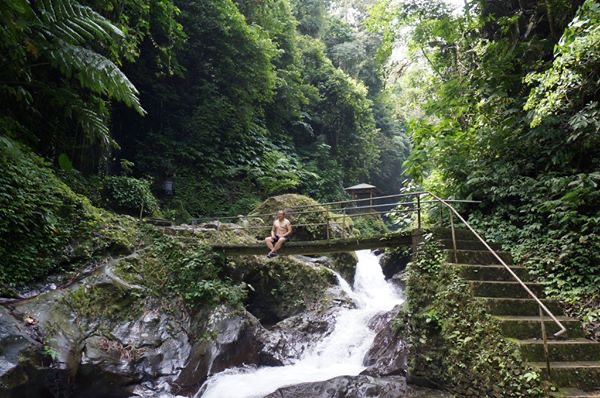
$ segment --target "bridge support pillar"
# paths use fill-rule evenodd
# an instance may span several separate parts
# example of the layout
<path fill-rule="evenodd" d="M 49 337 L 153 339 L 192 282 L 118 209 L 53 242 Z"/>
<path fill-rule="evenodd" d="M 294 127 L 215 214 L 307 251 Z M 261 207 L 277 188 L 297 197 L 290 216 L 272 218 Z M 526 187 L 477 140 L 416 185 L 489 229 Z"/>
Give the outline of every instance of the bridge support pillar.
<path fill-rule="evenodd" d="M 424 242 L 424 231 L 421 229 L 415 229 L 411 231 L 411 233 L 412 245 L 411 243 L 413 255 L 417 252 L 418 248 L 418 246 Z"/>

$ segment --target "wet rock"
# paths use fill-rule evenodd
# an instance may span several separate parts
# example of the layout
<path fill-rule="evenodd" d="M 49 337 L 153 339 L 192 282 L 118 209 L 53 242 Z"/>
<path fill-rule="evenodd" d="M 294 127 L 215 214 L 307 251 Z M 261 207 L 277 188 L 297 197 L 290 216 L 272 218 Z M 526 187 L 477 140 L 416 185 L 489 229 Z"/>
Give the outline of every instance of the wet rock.
<path fill-rule="evenodd" d="M 373 249 L 372 251 L 374 255 L 378 256 L 384 254 L 385 252 L 385 250 L 383 249 Z"/>
<path fill-rule="evenodd" d="M 366 398 L 370 397 L 385 398 L 452 398 L 452 395 L 445 392 L 406 384 L 405 378 L 401 376 L 375 377 L 361 375 L 357 376 L 341 376 L 329 380 L 309 383 L 304 383 L 281 388 L 263 398 Z"/>
<path fill-rule="evenodd" d="M 369 350 L 365 355 L 362 363 L 368 367 L 360 374 L 364 375 L 377 376 L 399 375 L 405 376 L 407 371 L 408 345 L 403 339 L 394 332 L 392 320 L 397 316 L 400 310 L 400 306 L 396 306 L 393 310 L 385 314 L 374 317 L 368 325 L 373 329 L 378 331 L 372 345 Z"/>
<path fill-rule="evenodd" d="M 21 385 L 25 384 L 31 381 L 36 366 L 42 366 L 43 356 L 38 353 L 41 348 L 41 344 L 30 337 L 28 331 L 26 330 L 29 326 L 15 318 L 5 307 L 0 307 L 0 391 L 10 391 Z"/>
<path fill-rule="evenodd" d="M 291 364 L 295 360 L 301 357 L 304 352 L 313 347 L 320 341 L 331 333 L 334 329 L 336 316 L 340 309 L 344 305 L 353 305 L 344 300 L 340 299 L 337 301 L 332 301 L 332 307 L 324 311 L 310 311 L 287 319 L 277 324 L 270 330 L 264 330 L 261 334 L 261 340 L 265 343 L 259 355 L 260 356 L 259 365 L 264 366 L 278 366 Z"/>
<path fill-rule="evenodd" d="M 243 311 L 237 314 L 224 306 L 220 306 L 210 314 L 207 327 L 211 334 L 217 337 L 212 341 L 201 340 L 193 345 L 182 371 L 173 383 L 177 388 L 177 393 L 190 393 L 198 389 L 203 382 L 210 376 L 228 368 L 259 363 L 260 353 L 264 344 L 260 338 L 263 329 L 257 319 L 250 314 Z"/>
<path fill-rule="evenodd" d="M 333 253 L 329 255 L 332 259 L 332 263 L 329 267 L 336 271 L 352 286 L 354 281 L 358 259 L 355 252 L 343 252 L 341 253 Z"/>
<path fill-rule="evenodd" d="M 310 309 L 324 301 L 328 288 L 337 284 L 337 280 L 330 269 L 317 263 L 289 256 L 281 256 L 274 259 L 256 258 L 251 261 L 242 259 L 236 262 L 236 273 L 234 279 L 242 277 L 243 281 L 252 286 L 247 302 L 247 309 L 261 321 L 263 325 L 270 326 Z"/>
<path fill-rule="evenodd" d="M 377 397 L 381 398 L 397 398 L 407 396 L 408 388 L 404 378 L 399 376 L 383 378 L 375 378 L 367 376 L 341 376 L 329 380 L 317 382 L 299 384 L 281 388 L 266 396 L 265 398 L 355 398 Z"/>
<path fill-rule="evenodd" d="M 411 258 L 410 254 L 403 251 L 397 249 L 393 249 L 386 253 L 381 257 L 380 262 L 382 270 L 386 280 L 390 279 L 395 275 L 405 270 Z"/>

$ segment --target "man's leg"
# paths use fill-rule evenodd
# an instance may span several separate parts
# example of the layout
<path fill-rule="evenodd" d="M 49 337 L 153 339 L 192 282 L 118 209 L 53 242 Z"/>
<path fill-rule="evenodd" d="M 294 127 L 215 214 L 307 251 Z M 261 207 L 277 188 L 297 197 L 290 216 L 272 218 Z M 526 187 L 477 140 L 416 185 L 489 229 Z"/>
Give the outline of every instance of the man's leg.
<path fill-rule="evenodd" d="M 273 249 L 272 250 L 273 252 L 277 252 L 281 247 L 287 240 L 288 239 L 281 237 L 276 243 Z"/>
<path fill-rule="evenodd" d="M 273 242 L 271 237 L 267 237 L 266 239 L 265 237 L 265 242 L 267 246 L 271 252 L 274 250 Z"/>

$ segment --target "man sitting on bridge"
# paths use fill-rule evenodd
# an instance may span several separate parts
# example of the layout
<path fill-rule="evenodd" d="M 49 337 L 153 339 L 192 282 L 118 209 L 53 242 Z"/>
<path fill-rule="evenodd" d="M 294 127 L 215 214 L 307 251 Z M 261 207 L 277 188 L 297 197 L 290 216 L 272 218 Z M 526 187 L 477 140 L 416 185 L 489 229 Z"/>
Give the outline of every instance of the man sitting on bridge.
<path fill-rule="evenodd" d="M 292 228 L 291 224 L 289 220 L 285 218 L 285 213 L 282 209 L 277 212 L 277 217 L 273 224 L 270 237 L 265 238 L 265 242 L 270 251 L 267 255 L 269 258 L 277 256 L 277 252 L 289 238 L 292 232 Z"/>

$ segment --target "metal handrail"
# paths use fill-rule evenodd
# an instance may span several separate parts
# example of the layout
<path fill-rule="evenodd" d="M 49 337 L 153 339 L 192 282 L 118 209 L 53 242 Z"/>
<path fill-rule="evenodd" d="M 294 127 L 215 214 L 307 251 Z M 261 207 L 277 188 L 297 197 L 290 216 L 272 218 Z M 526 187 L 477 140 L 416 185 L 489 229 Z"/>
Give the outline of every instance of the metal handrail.
<path fill-rule="evenodd" d="M 333 212 L 338 211 L 344 211 L 348 209 L 353 210 L 393 206 L 404 205 L 414 205 L 414 202 L 397 202 L 365 206 L 347 207 L 327 208 L 328 205 L 337 204 L 342 204 L 355 203 L 377 199 L 404 196 L 415 196 L 421 194 L 425 194 L 428 192 L 418 192 L 416 193 L 398 195 L 391 195 L 369 198 L 358 199 L 336 202 L 332 202 L 315 205 L 292 207 L 285 209 L 289 212 L 296 216 L 299 215 L 321 213 L 324 211 L 322 210 L 303 211 L 299 212 L 293 210 L 298 209 L 302 209 L 316 207 L 324 207 L 329 211 Z M 201 223 L 201 220 L 208 222 L 216 220 L 236 220 L 240 219 L 240 215 L 236 216 L 201 217 L 193 219 L 194 223 Z M 251 213 L 246 216 L 242 216 L 242 218 L 257 218 L 269 216 L 273 216 L 273 213 L 263 213 L 253 214 Z M 466 200 L 447 200 L 448 202 L 465 203 L 480 203 L 480 201 Z M 431 203 L 435 203 L 438 201 L 425 201 L 421 204 Z M 380 213 L 388 212 L 387 210 Z"/>
<path fill-rule="evenodd" d="M 408 196 L 414 196 L 426 193 L 425 191 L 420 192 L 413 192 L 389 195 L 366 198 L 356 199 L 352 199 L 341 201 L 328 202 L 311 205 L 297 206 L 286 208 L 286 210 L 295 214 L 306 214 L 302 212 L 294 212 L 298 209 L 303 209 L 317 207 L 326 207 L 330 205 L 336 204 L 340 204 L 355 203 L 374 200 L 377 199 L 385 199 L 397 197 Z M 220 220 L 230 219 L 234 220 L 239 218 L 239 214 L 238 216 L 234 216 L 198 217 L 193 220 L 205 220 L 210 221 L 216 219 L 222 219 Z M 249 217 L 253 217 L 272 216 L 272 213 L 264 213 L 252 214 L 252 213 L 247 215 Z M 396 205 L 396 203 L 377 205 L 378 206 L 392 205 Z"/>
<path fill-rule="evenodd" d="M 536 302 L 539 306 L 556 324 L 561 329 L 553 335 L 558 336 L 562 334 L 567 330 L 555 316 L 541 301 L 503 260 L 471 226 L 460 214 L 454 207 L 431 192 L 424 193 L 430 195 L 435 199 L 452 211 L 463 223 L 507 270 Z M 456 255 L 456 242 L 454 234 L 454 227 L 452 223 L 453 242 L 455 255 Z"/>

